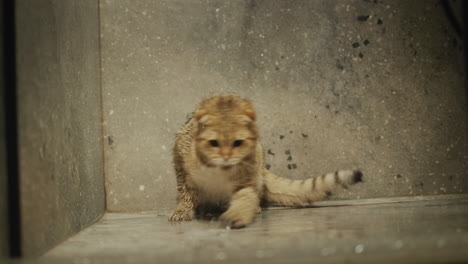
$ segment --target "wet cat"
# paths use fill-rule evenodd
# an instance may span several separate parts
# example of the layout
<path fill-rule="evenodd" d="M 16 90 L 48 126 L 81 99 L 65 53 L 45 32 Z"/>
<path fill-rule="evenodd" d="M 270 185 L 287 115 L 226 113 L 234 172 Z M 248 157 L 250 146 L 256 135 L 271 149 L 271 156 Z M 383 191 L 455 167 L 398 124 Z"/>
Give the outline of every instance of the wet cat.
<path fill-rule="evenodd" d="M 236 228 L 241 228 L 251 223 L 260 209 L 260 203 L 263 201 L 292 206 L 308 204 L 326 197 L 338 187 L 345 187 L 362 181 L 362 173 L 358 170 L 339 170 L 335 172 L 303 180 L 293 180 L 276 176 L 264 168 L 263 153 L 256 124 L 256 115 L 252 103 L 248 100 L 235 95 L 222 95 L 209 98 L 200 103 L 192 118 L 187 122 L 177 134 L 173 151 L 173 158 L 177 180 L 178 204 L 169 219 L 173 221 L 190 220 L 197 215 L 202 215 L 206 208 L 219 208 L 222 212 L 220 219 L 227 227 Z"/>

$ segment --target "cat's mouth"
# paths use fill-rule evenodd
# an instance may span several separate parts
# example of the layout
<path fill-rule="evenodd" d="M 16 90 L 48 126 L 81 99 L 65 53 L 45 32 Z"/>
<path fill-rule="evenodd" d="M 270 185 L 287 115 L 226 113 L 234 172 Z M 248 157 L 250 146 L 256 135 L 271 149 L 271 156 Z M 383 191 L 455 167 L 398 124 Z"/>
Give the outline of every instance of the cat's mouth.
<path fill-rule="evenodd" d="M 222 159 L 213 159 L 211 163 L 216 166 L 218 166 L 224 169 L 227 169 L 232 167 L 238 164 L 239 162 L 239 160 L 237 159 L 230 159 L 226 160 Z"/>

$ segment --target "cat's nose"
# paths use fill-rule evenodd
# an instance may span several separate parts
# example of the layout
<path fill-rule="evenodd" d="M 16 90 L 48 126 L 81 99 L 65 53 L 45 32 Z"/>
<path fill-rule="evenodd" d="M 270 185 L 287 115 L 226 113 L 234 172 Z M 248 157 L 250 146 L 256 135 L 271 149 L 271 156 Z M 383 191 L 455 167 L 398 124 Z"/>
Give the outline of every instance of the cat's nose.
<path fill-rule="evenodd" d="M 221 154 L 221 157 L 225 160 L 223 161 L 228 161 L 230 159 L 231 153 L 230 149 L 228 148 L 221 148 L 220 156 Z"/>

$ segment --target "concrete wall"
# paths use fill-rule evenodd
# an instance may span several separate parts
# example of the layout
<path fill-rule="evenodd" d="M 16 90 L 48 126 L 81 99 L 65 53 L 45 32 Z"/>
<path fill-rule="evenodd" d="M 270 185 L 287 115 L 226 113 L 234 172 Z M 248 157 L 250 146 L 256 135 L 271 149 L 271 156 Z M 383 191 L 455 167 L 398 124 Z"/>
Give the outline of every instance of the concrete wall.
<path fill-rule="evenodd" d="M 236 93 L 252 99 L 257 108 L 262 141 L 271 154 L 266 155 L 266 164 L 279 175 L 299 179 L 341 168 L 359 167 L 364 170 L 366 183 L 342 193 L 339 199 L 439 194 L 468 192 L 467 121 L 467 112 L 463 82 L 461 41 L 456 37 L 437 1 L 313 1 L 239 0 L 233 1 L 211 0 L 204 1 L 166 0 L 117 1 L 103 0 L 101 4 L 102 87 L 104 99 L 106 180 L 108 210 L 114 211 L 148 210 L 175 206 L 175 183 L 170 154 L 174 135 L 201 98 L 217 93 Z"/>
<path fill-rule="evenodd" d="M 19 141 L 21 186 L 22 242 L 24 255 L 36 255 L 52 247 L 96 220 L 105 211 L 105 202 L 103 174 L 100 77 L 98 3 L 93 0 L 39 0 L 35 1 L 17 0 L 17 45 L 19 112 Z"/>

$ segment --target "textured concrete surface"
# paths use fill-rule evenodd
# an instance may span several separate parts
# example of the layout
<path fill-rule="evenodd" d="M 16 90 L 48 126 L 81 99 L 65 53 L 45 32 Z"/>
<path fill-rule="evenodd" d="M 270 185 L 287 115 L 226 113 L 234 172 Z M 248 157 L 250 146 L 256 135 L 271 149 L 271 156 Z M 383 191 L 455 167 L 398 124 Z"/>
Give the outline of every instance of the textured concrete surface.
<path fill-rule="evenodd" d="M 23 251 L 26 256 L 38 254 L 56 245 L 96 220 L 105 211 L 105 197 L 104 193 L 101 112 L 98 5 L 94 0 L 77 1 L 71 0 L 45 0 L 33 1 L 17 0 L 17 37 L 19 132 L 22 232 Z"/>
<path fill-rule="evenodd" d="M 69 258 L 75 259 L 74 263 L 174 263 L 419 263 L 451 263 L 468 261 L 466 249 L 468 245 L 468 195 L 450 196 L 440 195 L 435 199 L 431 197 L 422 197 L 423 201 L 411 200 L 407 198 L 407 202 L 397 203 L 391 199 L 374 201 L 382 204 L 354 205 L 354 201 L 338 206 L 330 206 L 322 202 L 318 208 L 294 209 L 272 209 L 262 212 L 252 226 L 245 229 L 237 230 L 227 230 L 220 227 L 218 222 L 200 221 L 173 223 L 167 221 L 167 212 L 153 213 L 109 213 L 98 223 L 83 231 L 47 253 L 41 260 L 50 261 Z"/>
<path fill-rule="evenodd" d="M 130 211 L 172 207 L 175 203 L 175 182 L 170 153 L 174 134 L 202 98 L 217 93 L 236 93 L 252 99 L 257 108 L 262 140 L 268 153 L 267 165 L 279 175 L 299 179 L 343 168 L 360 167 L 366 175 L 366 184 L 344 191 L 337 199 L 456 193 L 466 192 L 468 183 L 467 124 L 467 110 L 463 85 L 461 41 L 457 38 L 437 1 L 257 1 L 251 0 L 221 1 L 143 0 L 134 2 L 102 0 L 101 5 L 101 32 L 105 135 L 107 206 L 112 211 Z"/>

